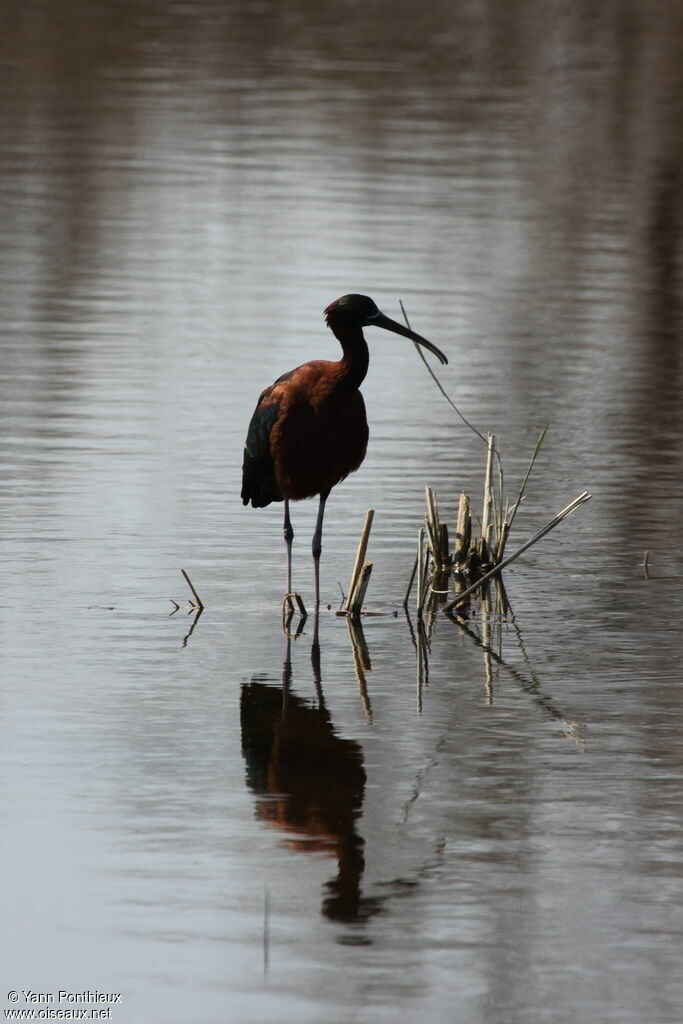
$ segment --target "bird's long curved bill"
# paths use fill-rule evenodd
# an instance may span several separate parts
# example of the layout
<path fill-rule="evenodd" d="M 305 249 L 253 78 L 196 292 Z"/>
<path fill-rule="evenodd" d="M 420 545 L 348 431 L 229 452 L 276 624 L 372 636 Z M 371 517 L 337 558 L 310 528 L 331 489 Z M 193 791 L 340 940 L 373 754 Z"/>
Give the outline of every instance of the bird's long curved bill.
<path fill-rule="evenodd" d="M 369 326 L 376 326 L 400 335 L 409 339 L 427 349 L 431 352 L 439 359 L 442 364 L 447 364 L 448 360 L 445 354 L 436 346 L 428 340 L 399 323 L 380 313 L 370 321 Z"/>

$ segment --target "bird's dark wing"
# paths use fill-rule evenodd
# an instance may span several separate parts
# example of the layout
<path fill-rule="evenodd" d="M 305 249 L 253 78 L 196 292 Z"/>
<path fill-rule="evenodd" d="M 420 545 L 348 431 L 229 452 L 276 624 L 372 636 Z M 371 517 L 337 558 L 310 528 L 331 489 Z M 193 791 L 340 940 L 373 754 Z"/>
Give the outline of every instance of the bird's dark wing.
<path fill-rule="evenodd" d="M 274 464 L 270 444 L 270 435 L 280 411 L 279 395 L 276 390 L 278 384 L 287 378 L 290 374 L 284 374 L 272 385 L 262 392 L 249 425 L 244 451 L 241 499 L 246 506 L 250 501 L 253 507 L 265 507 L 273 501 L 282 500 L 275 478 Z"/>

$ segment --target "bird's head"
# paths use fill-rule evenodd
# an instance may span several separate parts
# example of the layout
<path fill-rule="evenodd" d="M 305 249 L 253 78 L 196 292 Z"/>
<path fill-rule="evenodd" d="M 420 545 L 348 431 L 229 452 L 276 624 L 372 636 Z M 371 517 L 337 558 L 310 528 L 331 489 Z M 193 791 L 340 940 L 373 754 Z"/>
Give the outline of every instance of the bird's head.
<path fill-rule="evenodd" d="M 367 326 L 371 325 L 380 312 L 374 301 L 369 296 L 353 293 L 341 297 L 328 305 L 324 312 L 328 326 L 331 321 L 342 322 L 359 326 Z"/>
<path fill-rule="evenodd" d="M 327 325 L 337 334 L 339 330 L 360 329 L 369 326 L 377 326 L 407 338 L 428 349 L 445 365 L 448 361 L 444 353 L 429 341 L 408 328 L 384 315 L 370 297 L 360 294 L 352 293 L 343 296 L 328 305 L 324 312 Z"/>

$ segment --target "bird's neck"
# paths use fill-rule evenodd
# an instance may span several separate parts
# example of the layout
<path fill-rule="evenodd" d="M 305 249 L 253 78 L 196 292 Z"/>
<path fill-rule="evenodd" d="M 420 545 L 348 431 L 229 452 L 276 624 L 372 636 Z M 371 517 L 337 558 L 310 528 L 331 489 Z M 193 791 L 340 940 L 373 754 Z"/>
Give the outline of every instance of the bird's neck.
<path fill-rule="evenodd" d="M 339 363 L 340 373 L 338 379 L 341 386 L 351 389 L 359 388 L 366 376 L 369 364 L 369 351 L 361 328 L 335 324 L 330 324 L 331 328 L 341 345 L 343 352 L 343 356 Z"/>

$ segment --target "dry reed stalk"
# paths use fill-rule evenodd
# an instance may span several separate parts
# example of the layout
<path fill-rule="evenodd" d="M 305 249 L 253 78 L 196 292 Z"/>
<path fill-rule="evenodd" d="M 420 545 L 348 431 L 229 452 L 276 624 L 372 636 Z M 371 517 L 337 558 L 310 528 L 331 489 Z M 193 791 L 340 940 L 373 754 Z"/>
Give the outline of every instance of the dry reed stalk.
<path fill-rule="evenodd" d="M 346 611 L 349 611 L 357 582 L 360 575 L 363 569 L 365 556 L 374 515 L 374 509 L 369 509 L 366 514 L 364 525 L 361 534 L 358 547 L 353 569 L 346 602 Z"/>
<path fill-rule="evenodd" d="M 449 533 L 447 524 L 442 521 L 439 525 L 440 561 L 442 570 L 447 570 L 450 568 L 449 549 Z"/>
<path fill-rule="evenodd" d="M 494 515 L 494 498 L 492 482 L 493 458 L 495 442 L 495 436 L 489 433 L 488 438 L 487 457 L 485 477 L 482 523 L 480 545 L 480 553 L 482 561 L 489 561 L 491 548 L 490 539 L 490 532 L 492 528 Z"/>
<path fill-rule="evenodd" d="M 425 521 L 428 539 L 432 552 L 433 559 L 435 563 L 439 563 L 439 520 L 438 507 L 433 489 L 427 485 L 425 488 L 425 495 L 427 510 L 425 517 Z"/>
<path fill-rule="evenodd" d="M 436 571 L 431 569 L 430 564 L 432 560 L 430 547 L 426 544 L 424 554 L 423 583 L 423 587 L 420 606 L 421 612 L 423 612 L 430 591 L 430 576 Z"/>
<path fill-rule="evenodd" d="M 425 521 L 431 554 L 434 565 L 434 573 L 438 574 L 450 569 L 450 561 L 447 523 L 441 521 L 436 495 L 431 487 L 425 486 L 425 493 L 427 509 L 425 517 Z"/>
<path fill-rule="evenodd" d="M 196 603 L 192 606 L 200 610 L 204 610 L 204 605 L 200 598 L 191 581 L 188 575 L 184 569 L 181 569 L 181 572 L 185 579 L 192 594 Z"/>
<path fill-rule="evenodd" d="M 501 523 L 496 550 L 494 558 L 495 564 L 499 563 L 502 559 L 505 547 L 508 537 L 510 529 L 510 523 L 507 518 L 508 513 L 506 510 L 506 515 Z"/>
<path fill-rule="evenodd" d="M 515 517 L 518 509 L 523 499 L 528 481 L 530 477 L 533 467 L 543 445 L 549 424 L 545 424 L 533 452 L 519 491 L 516 501 L 511 510 L 507 511 L 501 529 L 496 555 L 496 562 L 500 562 L 503 557 L 506 542 Z"/>
<path fill-rule="evenodd" d="M 422 614 L 425 564 L 424 553 L 424 527 L 420 527 L 418 534 L 418 551 L 417 556 L 418 560 L 417 579 L 416 610 L 419 619 Z"/>
<path fill-rule="evenodd" d="M 562 510 L 545 526 L 511 555 L 495 566 L 469 587 L 464 590 L 453 600 L 443 607 L 444 612 L 451 612 L 454 607 L 461 602 L 488 580 L 499 573 L 533 545 L 539 541 L 573 511 L 592 497 L 588 492 L 583 492 Z"/>
<path fill-rule="evenodd" d="M 438 513 L 436 509 L 436 500 L 434 497 L 434 493 L 431 487 L 425 487 L 425 502 L 427 506 L 427 512 L 425 516 L 425 526 L 427 530 L 427 537 L 434 556 L 434 561 L 436 561 L 436 550 L 438 546 L 437 536 L 438 532 Z"/>
<path fill-rule="evenodd" d="M 455 567 L 457 571 L 462 571 L 466 564 L 471 535 L 471 519 L 469 495 L 462 491 L 460 498 L 457 523 L 456 528 L 456 536 L 453 559 Z"/>
<path fill-rule="evenodd" d="M 358 620 L 360 616 L 363 603 L 368 586 L 373 566 L 373 563 L 369 562 L 363 564 L 361 569 L 357 576 L 353 590 L 350 595 L 347 604 L 347 615 L 354 620 Z"/>

